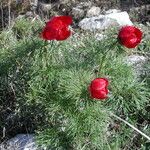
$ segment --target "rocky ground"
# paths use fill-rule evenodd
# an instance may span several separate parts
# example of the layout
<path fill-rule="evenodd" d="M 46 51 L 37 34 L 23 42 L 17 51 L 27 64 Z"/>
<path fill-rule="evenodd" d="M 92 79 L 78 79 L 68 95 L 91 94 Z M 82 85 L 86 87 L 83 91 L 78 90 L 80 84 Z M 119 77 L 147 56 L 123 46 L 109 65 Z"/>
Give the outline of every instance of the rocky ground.
<path fill-rule="evenodd" d="M 4 27 L 11 24 L 16 17 L 20 15 L 33 16 L 37 17 L 36 16 L 38 15 L 43 18 L 50 18 L 50 16 L 57 15 L 70 15 L 75 19 L 73 20 L 78 21 L 85 17 L 90 17 L 92 12 L 92 16 L 93 15 L 104 14 L 107 10 L 112 9 L 119 9 L 127 11 L 130 15 L 132 21 L 144 22 L 149 21 L 150 17 L 150 1 L 148 0 L 143 1 L 141 0 L 132 1 L 134 0 L 129 1 L 117 0 L 111 0 L 107 1 L 103 0 L 88 0 L 90 1 L 82 0 L 13 0 L 8 3 L 7 1 L 3 0 L 0 3 L 0 15 L 1 13 L 0 22 L 0 27 Z M 93 11 L 95 11 L 95 14 L 94 13 Z"/>

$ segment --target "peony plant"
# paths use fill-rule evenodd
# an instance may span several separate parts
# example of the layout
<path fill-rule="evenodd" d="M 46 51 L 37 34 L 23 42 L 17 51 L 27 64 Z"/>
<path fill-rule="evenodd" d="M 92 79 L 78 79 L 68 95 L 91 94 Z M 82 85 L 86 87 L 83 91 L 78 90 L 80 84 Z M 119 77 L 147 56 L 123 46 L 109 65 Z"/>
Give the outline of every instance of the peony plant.
<path fill-rule="evenodd" d="M 35 133 L 39 145 L 46 145 L 47 149 L 70 150 L 84 150 L 127 149 L 132 144 L 134 149 L 138 148 L 134 144 L 135 138 L 138 136 L 139 147 L 142 149 L 145 144 L 149 139 L 147 122 L 148 118 L 149 98 L 149 80 L 139 78 L 135 78 L 133 69 L 124 62 L 124 58 L 128 52 L 128 47 L 133 54 L 136 48 L 136 52 L 142 52 L 143 48 L 149 49 L 141 30 L 134 26 L 124 26 L 118 31 L 111 30 L 105 33 L 107 38 L 100 41 L 96 40 L 93 33 L 72 34 L 70 27 L 73 20 L 70 16 L 54 16 L 42 28 L 43 24 L 36 21 L 22 20 L 8 31 L 0 35 L 0 45 L 1 49 L 0 54 L 0 74 L 1 82 L 0 86 L 1 102 L 0 110 L 2 110 L 0 120 L 0 135 L 1 141 L 6 139 L 6 137 L 10 137 L 22 132 Z M 39 39 L 39 31 L 41 32 Z"/>
<path fill-rule="evenodd" d="M 67 39 L 71 34 L 69 27 L 72 23 L 73 22 L 71 17 L 69 16 L 56 16 L 58 17 L 54 17 L 47 22 L 41 34 L 41 37 L 45 40 L 53 40 L 62 41 Z M 120 44 L 128 48 L 134 48 L 140 43 L 142 38 L 142 34 L 141 30 L 136 27 L 132 26 L 125 26 L 121 28 L 118 34 L 118 40 Z M 104 78 L 97 78 L 92 81 L 90 86 L 89 87 L 89 91 L 92 98 L 101 99 L 105 99 L 107 98 L 108 90 L 107 88 L 108 84 L 108 79 Z M 104 54 L 107 55 L 108 51 Z"/>

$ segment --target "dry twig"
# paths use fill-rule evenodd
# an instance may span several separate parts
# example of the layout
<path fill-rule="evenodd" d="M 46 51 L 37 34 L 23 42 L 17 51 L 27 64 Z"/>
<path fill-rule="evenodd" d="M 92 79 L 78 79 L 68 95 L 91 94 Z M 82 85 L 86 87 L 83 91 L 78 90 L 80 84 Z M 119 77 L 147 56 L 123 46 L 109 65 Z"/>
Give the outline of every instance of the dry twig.
<path fill-rule="evenodd" d="M 122 122 L 123 122 L 137 132 L 150 141 L 150 137 L 148 136 L 144 133 L 132 125 L 128 122 L 116 115 L 112 113 L 110 113 L 110 115 L 116 118 Z"/>

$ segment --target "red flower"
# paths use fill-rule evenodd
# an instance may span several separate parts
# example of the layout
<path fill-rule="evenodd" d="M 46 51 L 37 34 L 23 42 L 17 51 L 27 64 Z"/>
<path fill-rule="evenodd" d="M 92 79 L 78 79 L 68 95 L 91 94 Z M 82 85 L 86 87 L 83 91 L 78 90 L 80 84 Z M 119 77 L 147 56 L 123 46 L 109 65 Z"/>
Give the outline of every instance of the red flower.
<path fill-rule="evenodd" d="M 105 78 L 97 78 L 95 79 L 91 82 L 91 83 L 89 87 L 89 91 L 92 98 L 99 99 L 106 99 L 108 96 L 107 97 L 108 91 L 107 87 L 108 85 L 109 84 L 107 79 Z"/>
<path fill-rule="evenodd" d="M 118 38 L 121 44 L 128 48 L 134 48 L 141 42 L 142 36 L 142 31 L 139 29 L 133 26 L 126 26 L 122 27 L 119 33 Z"/>
<path fill-rule="evenodd" d="M 72 22 L 72 18 L 69 16 L 56 16 L 58 17 L 53 17 L 51 20 L 46 23 L 46 25 L 41 34 L 42 38 L 46 40 L 57 40 L 59 41 L 67 39 L 71 34 L 71 31 L 69 30 L 69 26 Z"/>

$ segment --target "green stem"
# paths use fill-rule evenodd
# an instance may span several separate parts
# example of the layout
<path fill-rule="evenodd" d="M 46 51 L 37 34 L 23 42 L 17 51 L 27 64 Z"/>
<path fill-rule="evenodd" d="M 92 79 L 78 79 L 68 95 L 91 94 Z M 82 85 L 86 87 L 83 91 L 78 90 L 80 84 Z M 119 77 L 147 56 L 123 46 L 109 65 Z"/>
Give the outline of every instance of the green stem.
<path fill-rule="evenodd" d="M 99 69 L 98 73 L 99 71 L 99 75 L 103 67 L 104 62 L 106 58 L 106 55 L 103 55 L 101 60 L 100 62 Z"/>
<path fill-rule="evenodd" d="M 105 62 L 108 52 L 116 45 L 117 41 L 115 41 L 115 42 L 111 44 L 105 53 L 105 55 L 104 53 L 100 62 L 99 69 L 98 73 L 100 74 L 101 71 Z"/>
<path fill-rule="evenodd" d="M 42 56 L 44 57 L 42 57 L 44 64 L 44 66 L 42 67 L 48 68 L 48 53 L 47 46 L 48 44 L 46 40 L 44 43 L 44 47 Z"/>
<path fill-rule="evenodd" d="M 42 55 L 44 63 L 44 67 L 48 68 L 49 66 L 50 68 L 49 64 L 53 64 L 52 63 L 55 58 L 55 55 L 56 51 L 55 51 L 60 45 L 59 43 L 58 45 L 54 43 L 56 42 L 52 40 L 52 41 L 49 42 L 51 43 L 47 43 L 47 41 L 45 41 L 44 46 L 42 53 L 44 53 Z M 50 44 L 50 49 L 48 49 L 47 45 Z"/>

